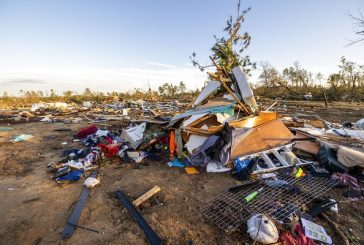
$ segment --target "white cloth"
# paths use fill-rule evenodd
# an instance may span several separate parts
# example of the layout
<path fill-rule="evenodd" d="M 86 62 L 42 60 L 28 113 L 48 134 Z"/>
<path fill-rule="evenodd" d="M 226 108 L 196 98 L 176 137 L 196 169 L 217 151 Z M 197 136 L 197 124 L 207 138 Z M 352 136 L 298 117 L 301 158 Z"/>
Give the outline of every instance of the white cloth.
<path fill-rule="evenodd" d="M 230 170 L 230 168 L 225 168 L 227 167 L 220 166 L 215 162 L 209 162 L 206 168 L 207 173 L 208 172 L 217 173 L 226 172 Z"/>
<path fill-rule="evenodd" d="M 359 151 L 354 149 L 342 146 L 339 146 L 337 153 L 337 157 L 338 161 L 344 165 L 344 166 L 349 167 L 359 166 L 364 167 L 364 152 Z"/>
<path fill-rule="evenodd" d="M 84 184 L 87 188 L 91 188 L 94 187 L 100 183 L 100 180 L 92 177 L 88 177 L 85 181 Z"/>

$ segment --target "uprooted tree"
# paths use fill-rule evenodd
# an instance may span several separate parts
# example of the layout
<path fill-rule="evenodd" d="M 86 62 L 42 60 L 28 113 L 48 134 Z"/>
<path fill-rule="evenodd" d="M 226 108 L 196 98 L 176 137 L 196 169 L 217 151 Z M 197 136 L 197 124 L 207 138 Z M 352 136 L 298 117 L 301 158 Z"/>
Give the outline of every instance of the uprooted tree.
<path fill-rule="evenodd" d="M 234 67 L 238 66 L 242 66 L 246 75 L 249 75 L 250 71 L 256 67 L 255 63 L 251 61 L 249 56 L 243 54 L 250 44 L 251 40 L 251 37 L 248 32 L 241 33 L 241 29 L 243 24 L 245 20 L 245 15 L 250 11 L 250 7 L 244 10 L 241 10 L 241 5 L 240 0 L 238 0 L 237 9 L 237 16 L 235 17 L 231 16 L 227 21 L 227 25 L 223 32 L 228 34 L 224 37 L 218 38 L 214 35 L 216 42 L 211 49 L 213 58 L 219 66 L 223 67 L 229 73 Z M 198 68 L 202 71 L 207 68 L 214 65 L 202 65 L 198 62 L 196 53 L 194 52 L 190 57 L 193 65 Z"/>

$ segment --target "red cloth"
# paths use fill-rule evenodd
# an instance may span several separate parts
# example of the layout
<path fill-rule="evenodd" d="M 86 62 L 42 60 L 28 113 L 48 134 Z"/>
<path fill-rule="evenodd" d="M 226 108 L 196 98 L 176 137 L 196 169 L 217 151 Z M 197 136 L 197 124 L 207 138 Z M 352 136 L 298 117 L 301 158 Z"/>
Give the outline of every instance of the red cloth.
<path fill-rule="evenodd" d="M 105 157 L 112 157 L 116 156 L 116 155 L 120 149 L 120 145 L 122 144 L 114 144 L 108 145 L 102 144 L 98 144 L 99 148 L 100 147 L 102 151 L 105 155 Z"/>
<path fill-rule="evenodd" d="M 176 147 L 175 136 L 173 129 L 170 133 L 170 139 L 169 143 L 170 151 L 170 159 L 173 160 L 174 158 L 174 154 L 176 150 L 177 145 Z"/>
<path fill-rule="evenodd" d="M 306 237 L 303 229 L 300 224 L 297 224 L 294 229 L 293 231 L 298 234 L 299 237 L 297 238 L 298 242 L 299 245 L 315 245 L 315 241 L 314 243 L 310 238 Z"/>
<path fill-rule="evenodd" d="M 313 241 L 309 238 L 305 236 L 304 231 L 299 223 L 294 228 L 293 232 L 294 231 L 298 236 L 299 237 L 293 237 L 291 233 L 287 231 L 282 233 L 280 236 L 278 241 L 284 245 L 315 245 L 314 241 Z"/>
<path fill-rule="evenodd" d="M 77 138 L 81 139 L 85 138 L 89 135 L 91 135 L 97 132 L 98 131 L 98 127 L 94 125 L 92 125 L 81 129 L 76 135 Z"/>
<path fill-rule="evenodd" d="M 107 136 L 105 136 L 104 139 L 110 144 L 112 144 L 113 140 L 111 137 Z"/>

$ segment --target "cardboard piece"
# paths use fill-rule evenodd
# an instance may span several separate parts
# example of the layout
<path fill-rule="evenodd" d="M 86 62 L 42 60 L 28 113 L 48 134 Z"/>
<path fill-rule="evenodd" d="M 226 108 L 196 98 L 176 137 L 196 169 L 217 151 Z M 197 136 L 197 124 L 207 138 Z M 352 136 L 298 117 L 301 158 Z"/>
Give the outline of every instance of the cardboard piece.
<path fill-rule="evenodd" d="M 325 229 L 321 226 L 305 219 L 303 218 L 301 218 L 302 225 L 304 229 L 305 233 L 305 236 L 311 238 L 311 239 L 320 241 L 324 242 L 328 244 L 332 244 L 332 240 L 330 236 L 328 236 Z"/>
<path fill-rule="evenodd" d="M 317 142 L 314 142 L 306 140 L 302 140 L 304 141 L 296 141 L 296 142 L 293 146 L 293 148 L 297 149 L 310 154 L 317 156 L 320 146 L 321 145 Z M 308 135 L 301 132 L 297 131 L 295 136 L 294 138 L 302 139 L 309 138 L 310 138 Z"/>

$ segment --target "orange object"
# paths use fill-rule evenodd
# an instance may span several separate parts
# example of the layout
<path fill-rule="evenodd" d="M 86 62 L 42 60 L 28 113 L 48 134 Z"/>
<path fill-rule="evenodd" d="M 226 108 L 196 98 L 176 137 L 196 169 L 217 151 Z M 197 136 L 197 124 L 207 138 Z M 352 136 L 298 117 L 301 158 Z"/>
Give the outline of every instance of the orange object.
<path fill-rule="evenodd" d="M 169 142 L 170 148 L 170 159 L 173 160 L 174 158 L 174 154 L 176 151 L 177 145 L 176 147 L 175 136 L 174 131 L 171 131 L 170 134 Z"/>
<path fill-rule="evenodd" d="M 196 174 L 200 172 L 194 167 L 185 167 L 185 170 L 187 174 Z"/>

